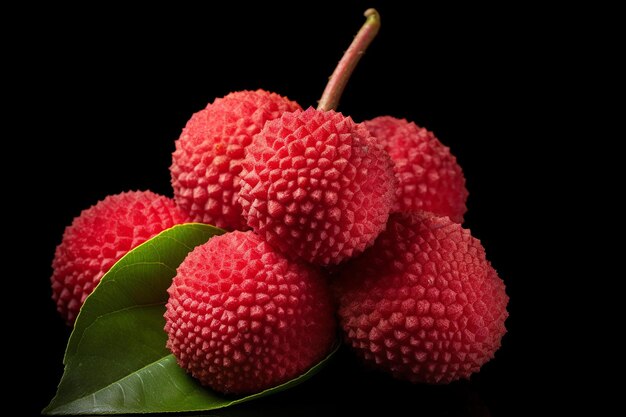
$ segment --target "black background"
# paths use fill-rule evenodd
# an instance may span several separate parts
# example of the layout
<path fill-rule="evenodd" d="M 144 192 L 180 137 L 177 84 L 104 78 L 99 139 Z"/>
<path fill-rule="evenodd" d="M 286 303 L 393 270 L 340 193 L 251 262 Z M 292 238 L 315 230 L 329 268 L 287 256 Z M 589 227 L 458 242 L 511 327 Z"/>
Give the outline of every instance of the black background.
<path fill-rule="evenodd" d="M 134 189 L 148 189 L 171 196 L 168 170 L 175 141 L 189 116 L 215 98 L 237 90 L 262 88 L 288 96 L 305 107 L 316 105 L 330 73 L 362 23 L 365 8 L 375 5 L 382 15 L 382 29 L 353 76 L 338 109 L 358 121 L 385 114 L 407 118 L 431 130 L 450 148 L 464 169 L 470 194 L 465 225 L 483 242 L 511 297 L 506 335 L 500 352 L 470 381 L 435 387 L 406 384 L 362 369 L 347 351 L 342 351 L 328 369 L 297 389 L 213 415 L 368 415 L 514 415 L 534 408 L 546 395 L 550 371 L 538 364 L 537 351 L 548 357 L 551 347 L 541 332 L 539 307 L 549 271 L 538 267 L 552 238 L 550 231 L 538 240 L 536 214 L 555 181 L 541 171 L 548 158 L 548 144 L 541 139 L 545 108 L 550 105 L 556 84 L 539 94 L 538 82 L 549 83 L 554 75 L 548 62 L 558 51 L 558 40 L 543 35 L 549 21 L 528 10 L 500 11 L 471 9 L 407 10 L 390 2 L 334 2 L 283 7 L 237 4 L 175 10 L 153 6 L 139 11 L 38 9 L 13 36 L 18 39 L 20 32 L 34 34 L 32 42 L 7 43 L 13 58 L 7 66 L 15 72 L 9 83 L 20 92 L 11 101 L 15 116 L 5 124 L 16 131 L 5 144 L 5 161 L 19 159 L 22 167 L 9 170 L 11 202 L 21 240 L 11 254 L 28 266 L 11 274 L 30 301 L 27 313 L 21 305 L 11 308 L 13 324 L 25 331 L 25 344 L 9 344 L 12 351 L 35 346 L 15 385 L 30 388 L 20 410 L 36 414 L 51 400 L 62 372 L 62 356 L 69 333 L 50 300 L 50 262 L 65 227 L 82 210 L 109 194 Z"/>

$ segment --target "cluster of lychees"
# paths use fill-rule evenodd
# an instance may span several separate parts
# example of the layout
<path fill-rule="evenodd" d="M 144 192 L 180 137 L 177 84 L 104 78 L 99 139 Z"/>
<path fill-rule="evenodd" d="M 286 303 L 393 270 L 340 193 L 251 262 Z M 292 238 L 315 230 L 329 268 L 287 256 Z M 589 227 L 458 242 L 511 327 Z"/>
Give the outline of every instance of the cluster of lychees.
<path fill-rule="evenodd" d="M 329 353 L 336 337 L 336 316 L 345 341 L 367 363 L 399 378 L 415 382 L 445 383 L 472 375 L 498 350 L 505 328 L 507 298 L 503 283 L 486 258 L 482 244 L 461 227 L 468 195 L 463 174 L 452 153 L 430 132 L 408 121 L 385 116 L 359 123 L 329 108 L 343 87 L 332 87 L 338 76 L 334 75 L 318 109 L 303 109 L 283 96 L 261 90 L 236 92 L 216 100 L 191 118 L 176 143 L 171 171 L 175 200 L 147 192 L 131 192 L 108 197 L 80 214 L 66 230 L 53 262 L 52 288 L 58 309 L 69 324 L 73 323 L 81 305 L 107 270 L 129 250 L 168 227 L 187 221 L 209 223 L 231 231 L 193 249 L 179 267 L 171 286 L 165 315 L 168 346 L 181 366 L 204 384 L 224 393 L 254 393 L 297 377 Z M 378 14 L 370 9 L 368 19 L 338 68 L 339 78 L 347 76 L 378 28 Z"/>

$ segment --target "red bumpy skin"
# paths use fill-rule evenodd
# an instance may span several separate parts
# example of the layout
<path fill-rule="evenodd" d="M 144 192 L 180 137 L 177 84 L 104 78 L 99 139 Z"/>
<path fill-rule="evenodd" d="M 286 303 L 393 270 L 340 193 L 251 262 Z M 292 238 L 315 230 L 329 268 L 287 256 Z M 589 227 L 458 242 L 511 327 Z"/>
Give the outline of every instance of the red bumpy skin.
<path fill-rule="evenodd" d="M 219 392 L 236 394 L 253 393 L 278 385 L 300 375 L 327 355 L 335 338 L 334 314 L 329 292 L 324 278 L 317 269 L 307 265 L 290 261 L 277 252 L 251 231 L 245 232 L 237 231 L 210 239 L 206 244 L 196 247 L 181 264 L 169 290 L 170 295 L 165 315 L 168 338 L 167 346 L 177 358 L 179 364 L 202 383 Z"/>
<path fill-rule="evenodd" d="M 262 129 L 266 121 L 278 118 L 286 111 L 292 111 L 301 108 L 298 104 L 279 95 L 261 90 L 236 92 L 215 100 L 203 110 L 194 114 L 188 122 L 176 144 L 170 171 L 176 202 L 189 216 L 192 221 L 208 223 L 229 230 L 244 230 L 248 228 L 243 218 L 237 196 L 239 189 L 239 174 L 241 170 L 241 161 L 244 157 L 245 148 L 252 142 L 252 137 Z"/>
<path fill-rule="evenodd" d="M 424 213 L 397 213 L 391 215 L 386 229 L 379 237 L 373 247 L 342 269 L 334 288 L 339 300 L 339 317 L 346 341 L 366 363 L 391 374 L 397 378 L 414 382 L 445 383 L 468 377 L 494 356 L 506 331 L 504 323 L 508 315 L 506 308 L 508 301 L 503 282 L 486 259 L 484 250 L 479 241 L 471 236 L 469 231 L 447 218 Z"/>
<path fill-rule="evenodd" d="M 81 212 L 65 230 L 61 243 L 57 246 L 53 262 L 52 289 L 52 297 L 57 305 L 57 309 L 68 325 L 72 325 L 84 301 L 111 266 L 130 250 L 162 231 L 186 220 L 185 216 L 175 205 L 172 199 L 147 191 L 131 191 L 107 197 L 93 206 Z"/>
<path fill-rule="evenodd" d="M 364 127 L 354 123 L 351 118 L 333 111 L 323 112 L 310 108 L 305 111 L 286 112 L 278 119 L 268 122 L 247 151 L 242 174 L 240 201 L 249 225 L 271 245 L 294 258 L 322 265 L 336 264 L 362 251 L 371 244 L 383 229 L 394 201 L 394 193 L 397 185 L 389 156 Z"/>
<path fill-rule="evenodd" d="M 396 193 L 398 201 L 393 211 L 410 211 L 425 210 L 439 215 L 448 216 L 457 223 L 463 223 L 463 216 L 467 210 L 466 205 L 468 194 L 463 173 L 455 158 L 450 152 L 449 148 L 445 146 L 429 131 L 403 119 L 399 119 L 389 116 L 382 116 L 363 123 L 376 138 L 384 145 L 394 162 L 394 169 L 399 182 L 399 186 Z"/>

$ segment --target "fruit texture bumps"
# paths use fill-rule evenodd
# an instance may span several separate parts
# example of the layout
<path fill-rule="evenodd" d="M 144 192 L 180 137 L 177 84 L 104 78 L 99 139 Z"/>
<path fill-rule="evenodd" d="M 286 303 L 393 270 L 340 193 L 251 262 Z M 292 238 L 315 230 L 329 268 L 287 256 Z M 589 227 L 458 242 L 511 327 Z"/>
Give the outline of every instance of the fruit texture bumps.
<path fill-rule="evenodd" d="M 82 212 L 65 231 L 61 243 L 57 246 L 53 262 L 52 289 L 52 296 L 59 312 L 69 325 L 72 325 L 84 301 L 112 265 L 130 250 L 163 230 L 185 221 L 184 215 L 175 205 L 173 200 L 149 191 L 133 191 L 110 196 Z"/>
<path fill-rule="evenodd" d="M 396 184 L 389 156 L 365 128 L 354 123 L 352 119 L 334 111 L 320 111 L 310 108 L 306 110 L 285 113 L 278 119 L 268 122 L 247 151 L 242 178 L 240 201 L 249 225 L 269 243 L 291 257 L 322 265 L 335 264 L 362 251 L 373 242 L 384 226 L 393 203 Z"/>
<path fill-rule="evenodd" d="M 373 247 L 345 267 L 341 272 L 335 288 L 339 298 L 339 314 L 346 341 L 368 363 L 398 378 L 414 382 L 445 383 L 468 377 L 494 356 L 506 331 L 504 323 L 507 316 L 506 308 L 508 301 L 503 282 L 486 259 L 483 247 L 469 232 L 447 218 L 424 213 L 397 213 L 391 215 L 386 230 L 379 237 Z"/>
<path fill-rule="evenodd" d="M 182 262 L 168 291 L 170 295 L 165 315 L 168 336 L 167 347 L 173 352 L 179 364 L 203 384 L 223 393 L 254 393 L 277 385 L 298 376 L 322 359 L 329 351 L 335 337 L 334 313 L 326 282 L 317 269 L 304 264 L 289 261 L 250 231 L 246 232 L 235 231 L 209 240 L 206 244 L 196 247 Z"/>
<path fill-rule="evenodd" d="M 244 156 L 244 150 L 251 142 L 253 136 L 261 130 L 266 121 L 279 117 L 283 112 L 301 109 L 298 104 L 279 95 L 262 90 L 231 93 L 222 98 L 217 99 L 203 110 L 194 114 L 188 122 L 176 144 L 170 171 L 176 202 L 190 217 L 192 221 L 208 223 L 230 230 L 240 230 L 247 229 L 238 200 L 240 163 Z"/>
<path fill-rule="evenodd" d="M 455 158 L 450 152 L 449 148 L 445 146 L 429 131 L 403 119 L 399 119 L 389 116 L 382 116 L 363 123 L 370 131 L 384 145 L 394 162 L 394 169 L 400 185 L 397 190 L 397 203 L 393 211 L 408 211 L 425 210 L 439 215 L 448 216 L 457 223 L 462 223 L 466 208 L 466 202 L 468 195 L 462 170 Z"/>

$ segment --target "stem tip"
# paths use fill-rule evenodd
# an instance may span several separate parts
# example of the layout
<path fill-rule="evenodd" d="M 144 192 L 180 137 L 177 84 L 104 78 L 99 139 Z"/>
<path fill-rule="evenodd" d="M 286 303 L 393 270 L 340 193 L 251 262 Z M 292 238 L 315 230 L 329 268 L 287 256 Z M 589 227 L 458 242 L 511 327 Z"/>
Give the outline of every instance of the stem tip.
<path fill-rule="evenodd" d="M 376 21 L 380 21 L 380 16 L 376 9 L 372 8 L 368 8 L 364 13 L 364 16 L 369 20 Z"/>

